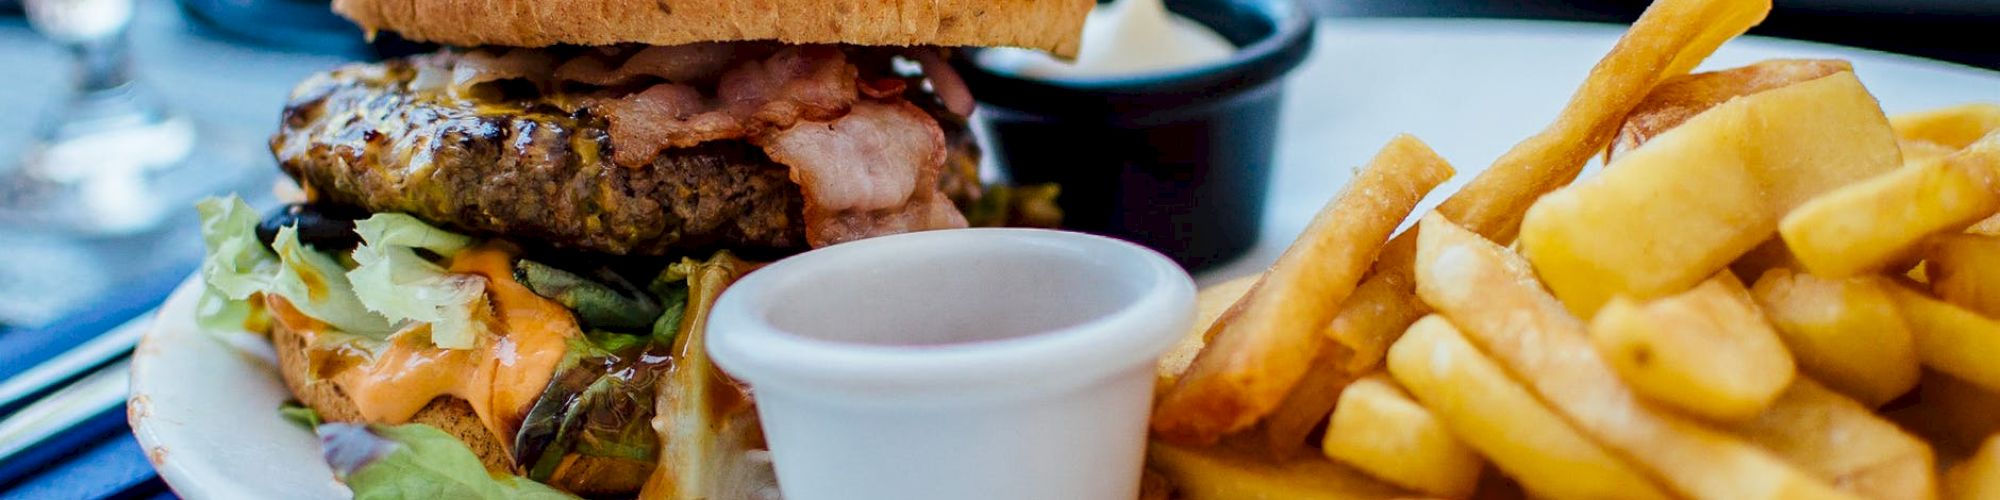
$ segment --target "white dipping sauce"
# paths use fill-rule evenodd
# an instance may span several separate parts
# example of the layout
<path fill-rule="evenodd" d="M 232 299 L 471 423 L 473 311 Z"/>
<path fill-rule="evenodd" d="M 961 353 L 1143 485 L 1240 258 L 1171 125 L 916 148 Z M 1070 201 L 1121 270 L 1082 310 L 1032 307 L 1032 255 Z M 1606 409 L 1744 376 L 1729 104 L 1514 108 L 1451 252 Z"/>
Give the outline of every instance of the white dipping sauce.
<path fill-rule="evenodd" d="M 1169 12 L 1159 0 L 1118 0 L 1112 4 L 1099 6 L 1088 15 L 1078 57 L 1074 63 L 1062 61 L 1039 51 L 1007 48 L 986 50 L 981 53 L 977 62 L 993 70 L 1034 78 L 1123 76 L 1189 67 L 1227 59 L 1235 50 L 1234 45 L 1208 27 Z"/>

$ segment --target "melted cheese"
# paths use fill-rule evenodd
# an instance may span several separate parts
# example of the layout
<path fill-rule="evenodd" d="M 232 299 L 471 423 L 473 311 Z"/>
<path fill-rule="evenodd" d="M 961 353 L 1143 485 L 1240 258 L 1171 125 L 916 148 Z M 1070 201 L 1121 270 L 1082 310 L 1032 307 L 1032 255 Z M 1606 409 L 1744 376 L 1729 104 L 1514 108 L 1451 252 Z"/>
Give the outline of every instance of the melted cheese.
<path fill-rule="evenodd" d="M 491 309 L 484 319 L 495 334 L 481 336 L 470 349 L 441 349 L 430 344 L 428 324 L 413 324 L 390 336 L 382 347 L 372 350 L 355 348 L 351 342 L 330 341 L 325 324 L 303 316 L 287 304 L 277 303 L 272 308 L 279 323 L 307 338 L 315 377 L 329 377 L 351 400 L 364 420 L 376 423 L 403 424 L 436 397 L 455 396 L 468 402 L 483 424 L 511 454 L 512 439 L 527 412 L 547 386 L 566 351 L 569 339 L 582 335 L 569 310 L 536 294 L 513 279 L 513 251 L 502 246 L 486 246 L 464 251 L 451 262 L 451 272 L 483 276 Z"/>

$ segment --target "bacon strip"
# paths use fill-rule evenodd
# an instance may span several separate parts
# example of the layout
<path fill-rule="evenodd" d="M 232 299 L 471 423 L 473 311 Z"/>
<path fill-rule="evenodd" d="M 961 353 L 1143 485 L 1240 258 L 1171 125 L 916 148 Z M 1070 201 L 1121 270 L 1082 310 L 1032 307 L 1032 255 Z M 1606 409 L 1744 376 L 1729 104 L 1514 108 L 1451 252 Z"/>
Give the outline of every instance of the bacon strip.
<path fill-rule="evenodd" d="M 818 247 L 875 236 L 923 230 L 966 227 L 964 217 L 937 188 L 937 179 L 946 156 L 943 132 L 935 120 L 907 101 L 889 103 L 866 101 L 855 104 L 848 114 L 831 122 L 801 122 L 762 141 L 768 156 L 792 168 L 791 177 L 804 191 L 807 242 Z"/>
<path fill-rule="evenodd" d="M 452 95 L 479 83 L 518 78 L 531 80 L 547 90 L 557 81 L 603 88 L 595 96 L 571 100 L 606 122 L 613 163 L 626 168 L 647 168 L 662 152 L 719 140 L 744 139 L 763 148 L 772 159 L 791 168 L 790 177 L 802 190 L 807 243 L 817 247 L 874 236 L 930 229 L 966 227 L 965 219 L 937 186 L 947 147 L 936 119 L 903 98 L 906 80 L 890 77 L 861 82 L 860 71 L 837 45 L 777 46 L 754 44 L 707 43 L 631 50 L 605 49 L 582 53 L 558 64 L 547 51 L 527 49 L 476 50 L 415 60 L 423 89 L 438 88 L 447 74 Z M 935 49 L 916 49 L 911 56 L 922 63 L 934 91 L 953 113 L 970 113 L 972 101 L 963 84 Z M 658 82 L 635 92 L 625 90 L 646 82 Z"/>

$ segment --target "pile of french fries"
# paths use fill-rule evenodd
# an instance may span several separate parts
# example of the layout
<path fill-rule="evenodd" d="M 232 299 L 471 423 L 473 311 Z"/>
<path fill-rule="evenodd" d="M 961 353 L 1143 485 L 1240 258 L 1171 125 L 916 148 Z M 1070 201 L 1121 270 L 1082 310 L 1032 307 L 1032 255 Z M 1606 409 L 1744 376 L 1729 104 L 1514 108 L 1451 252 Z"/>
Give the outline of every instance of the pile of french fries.
<path fill-rule="evenodd" d="M 2000 104 L 1974 104 L 1888 118 L 1845 61 L 1775 60 L 1725 71 L 1688 73 L 1719 46 L 1763 20 L 1769 0 L 1657 0 L 1597 65 L 1552 125 L 1516 146 L 1407 232 L 1394 233 L 1422 198 L 1455 174 L 1451 165 L 1415 137 L 1396 136 L 1366 165 L 1266 273 L 1204 291 L 1201 327 L 1161 364 L 1146 495 L 1181 499 L 1444 497 L 1783 499 L 1787 498 L 2000 498 Z M 1586 164 L 1602 154 L 1603 171 L 1578 181 Z"/>

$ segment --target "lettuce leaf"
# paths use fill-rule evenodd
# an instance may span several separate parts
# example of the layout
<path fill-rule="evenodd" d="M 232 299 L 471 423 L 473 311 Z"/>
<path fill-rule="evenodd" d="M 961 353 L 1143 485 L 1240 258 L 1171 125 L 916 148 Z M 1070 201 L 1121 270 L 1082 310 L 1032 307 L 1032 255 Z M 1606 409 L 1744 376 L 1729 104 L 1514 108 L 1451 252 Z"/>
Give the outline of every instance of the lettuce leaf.
<path fill-rule="evenodd" d="M 287 226 L 279 230 L 271 248 L 277 252 L 281 264 L 270 290 L 285 298 L 296 308 L 307 316 L 328 324 L 343 332 L 375 338 L 383 338 L 392 332 L 392 327 L 384 317 L 369 311 L 357 298 L 343 267 L 332 257 L 309 248 L 299 242 L 295 227 Z"/>
<path fill-rule="evenodd" d="M 352 254 L 358 266 L 347 274 L 363 306 L 392 320 L 422 322 L 430 325 L 432 342 L 437 346 L 450 349 L 470 348 L 487 327 L 472 314 L 484 296 L 485 280 L 479 276 L 451 273 L 417 253 L 418 248 L 448 259 L 473 244 L 472 238 L 438 229 L 405 214 L 377 214 L 354 225 L 364 241 Z"/>
<path fill-rule="evenodd" d="M 196 208 L 200 218 L 201 235 L 206 250 L 200 271 L 205 286 L 197 307 L 197 324 L 209 331 L 240 330 L 259 310 L 246 302 L 250 297 L 269 288 L 278 271 L 279 259 L 256 237 L 257 215 L 240 197 L 232 195 L 227 198 L 208 197 L 198 202 Z"/>
<path fill-rule="evenodd" d="M 571 499 L 575 497 L 540 483 L 514 476 L 497 476 L 489 473 L 477 456 L 456 438 L 434 427 L 421 424 L 408 424 L 393 426 L 328 423 L 318 427 L 324 454 L 336 477 L 350 487 L 356 500 L 399 499 L 433 500 L 466 498 L 538 500 L 545 499 Z"/>

